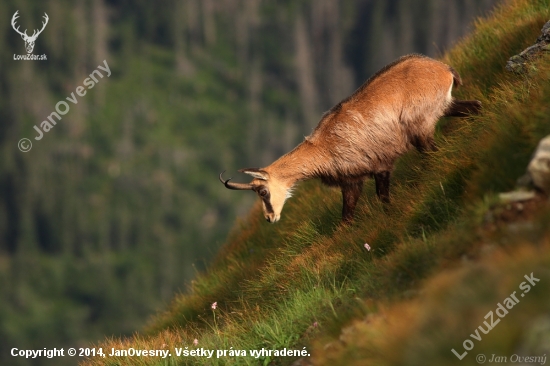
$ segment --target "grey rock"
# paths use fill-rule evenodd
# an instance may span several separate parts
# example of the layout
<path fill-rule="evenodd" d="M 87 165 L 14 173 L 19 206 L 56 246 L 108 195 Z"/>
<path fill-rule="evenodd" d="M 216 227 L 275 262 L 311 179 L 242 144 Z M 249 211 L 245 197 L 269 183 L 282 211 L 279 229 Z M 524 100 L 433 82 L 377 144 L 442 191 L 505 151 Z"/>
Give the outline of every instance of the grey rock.
<path fill-rule="evenodd" d="M 537 38 L 537 43 L 543 41 L 550 42 L 550 21 L 548 21 L 543 27 L 541 31 L 542 35 Z"/>
<path fill-rule="evenodd" d="M 535 192 L 531 191 L 511 191 L 513 192 L 500 193 L 499 196 L 500 201 L 504 203 L 510 203 L 526 201 L 533 199 L 535 196 Z"/>
<path fill-rule="evenodd" d="M 547 194 L 550 194 L 550 135 L 541 140 L 527 169 L 534 186 Z"/>
<path fill-rule="evenodd" d="M 550 20 L 542 27 L 541 34 L 537 39 L 535 44 L 527 48 L 518 55 L 512 56 L 509 60 L 506 65 L 506 69 L 511 72 L 519 74 L 525 73 L 528 69 L 527 65 L 529 61 L 533 59 L 543 52 L 550 52 Z"/>

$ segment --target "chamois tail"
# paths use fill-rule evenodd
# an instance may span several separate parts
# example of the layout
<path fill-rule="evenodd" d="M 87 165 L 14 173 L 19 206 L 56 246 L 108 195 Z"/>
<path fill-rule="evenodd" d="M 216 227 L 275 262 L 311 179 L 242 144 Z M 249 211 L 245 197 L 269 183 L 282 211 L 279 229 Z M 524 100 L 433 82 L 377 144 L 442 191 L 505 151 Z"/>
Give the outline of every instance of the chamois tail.
<path fill-rule="evenodd" d="M 450 66 L 449 65 L 449 69 L 453 76 L 454 86 L 457 87 L 463 85 L 462 80 L 460 76 L 456 70 Z"/>

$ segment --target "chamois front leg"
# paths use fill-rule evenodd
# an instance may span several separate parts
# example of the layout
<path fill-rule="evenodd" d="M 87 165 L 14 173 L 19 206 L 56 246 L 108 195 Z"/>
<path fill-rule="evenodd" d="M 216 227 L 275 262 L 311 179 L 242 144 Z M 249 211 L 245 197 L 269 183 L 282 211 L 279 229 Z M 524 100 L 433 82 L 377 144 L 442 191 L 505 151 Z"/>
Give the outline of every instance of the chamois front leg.
<path fill-rule="evenodd" d="M 383 171 L 385 172 L 375 173 L 374 176 L 375 182 L 377 195 L 382 202 L 386 203 L 390 203 L 390 181 L 391 171 Z"/>
<path fill-rule="evenodd" d="M 340 185 L 342 191 L 343 203 L 342 218 L 342 222 L 347 223 L 351 223 L 353 220 L 355 208 L 358 200 L 361 194 L 363 185 L 363 181 L 358 181 L 360 182 L 348 183 Z"/>

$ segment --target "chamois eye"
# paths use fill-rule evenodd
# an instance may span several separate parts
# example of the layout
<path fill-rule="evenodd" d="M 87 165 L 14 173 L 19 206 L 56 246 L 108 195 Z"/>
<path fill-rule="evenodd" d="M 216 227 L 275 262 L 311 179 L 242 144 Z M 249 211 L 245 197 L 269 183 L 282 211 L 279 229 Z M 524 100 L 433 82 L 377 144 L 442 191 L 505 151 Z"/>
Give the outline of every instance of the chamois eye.
<path fill-rule="evenodd" d="M 262 189 L 259 191 L 259 195 L 263 197 L 267 195 L 268 192 L 267 189 Z"/>

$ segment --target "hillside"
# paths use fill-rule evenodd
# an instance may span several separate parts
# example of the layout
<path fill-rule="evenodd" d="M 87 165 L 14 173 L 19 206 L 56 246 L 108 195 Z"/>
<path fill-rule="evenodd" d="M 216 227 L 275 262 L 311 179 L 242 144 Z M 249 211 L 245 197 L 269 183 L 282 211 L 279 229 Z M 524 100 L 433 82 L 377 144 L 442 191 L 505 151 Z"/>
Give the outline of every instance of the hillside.
<path fill-rule="evenodd" d="M 129 336 L 166 305 L 209 263 L 224 242 L 237 217 L 246 217 L 256 198 L 250 194 L 238 194 L 221 188 L 217 176 L 222 171 L 266 164 L 297 144 L 313 128 L 322 112 L 360 85 L 370 74 L 403 53 L 418 52 L 433 56 L 440 54 L 471 29 L 471 20 L 491 9 L 498 0 L 352 0 L 251 1 L 247 0 L 82 0 L 72 1 L 0 0 L 0 41 L 0 279 L 0 366 L 74 366 L 75 359 L 13 358 L 10 349 L 74 348 L 112 336 Z M 20 60 L 26 46 L 16 29 L 32 31 L 40 29 L 47 13 L 49 22 L 35 42 L 34 53 L 48 58 L 35 63 Z M 61 100 L 70 104 L 70 111 L 39 141 L 35 127 L 47 121 Z M 80 97 L 77 90 L 98 66 L 107 64 L 111 72 Z M 32 140 L 32 149 L 24 153 L 17 146 L 23 138 Z"/>
<path fill-rule="evenodd" d="M 535 42 L 544 23 L 550 19 L 550 0 L 515 0 L 498 7 L 491 16 L 476 23 L 474 32 L 442 57 L 461 74 L 464 85 L 453 92 L 457 98 L 482 100 L 484 108 L 481 115 L 466 119 L 442 119 L 435 139 L 440 150 L 425 156 L 413 151 L 400 159 L 393 176 L 391 205 L 382 205 L 375 197 L 373 182 L 367 184 L 359 203 L 353 226 L 340 226 L 341 194 L 314 181 L 301 184 L 286 205 L 280 223 L 266 224 L 258 201 L 246 219 L 238 222 L 210 268 L 191 283 L 189 293 L 177 296 L 166 311 L 152 320 L 145 331 L 127 339 L 107 339 L 99 345 L 108 355 L 112 349 L 170 350 L 170 358 L 126 356 L 92 357 L 82 365 L 312 365 L 477 365 L 484 357 L 517 357 L 550 355 L 550 296 L 550 207 L 547 196 L 539 193 L 534 200 L 521 204 L 500 202 L 498 193 L 514 189 L 540 139 L 550 133 L 550 54 L 532 60 L 524 73 L 518 75 L 504 70 L 507 60 Z M 494 326 L 495 330 L 477 331 L 490 311 L 501 314 L 500 306 L 515 292 L 519 297 Z M 176 352 L 186 350 L 227 350 L 221 357 L 176 356 Z M 299 356 L 252 355 L 250 350 L 282 350 L 286 348 L 306 353 Z"/>

